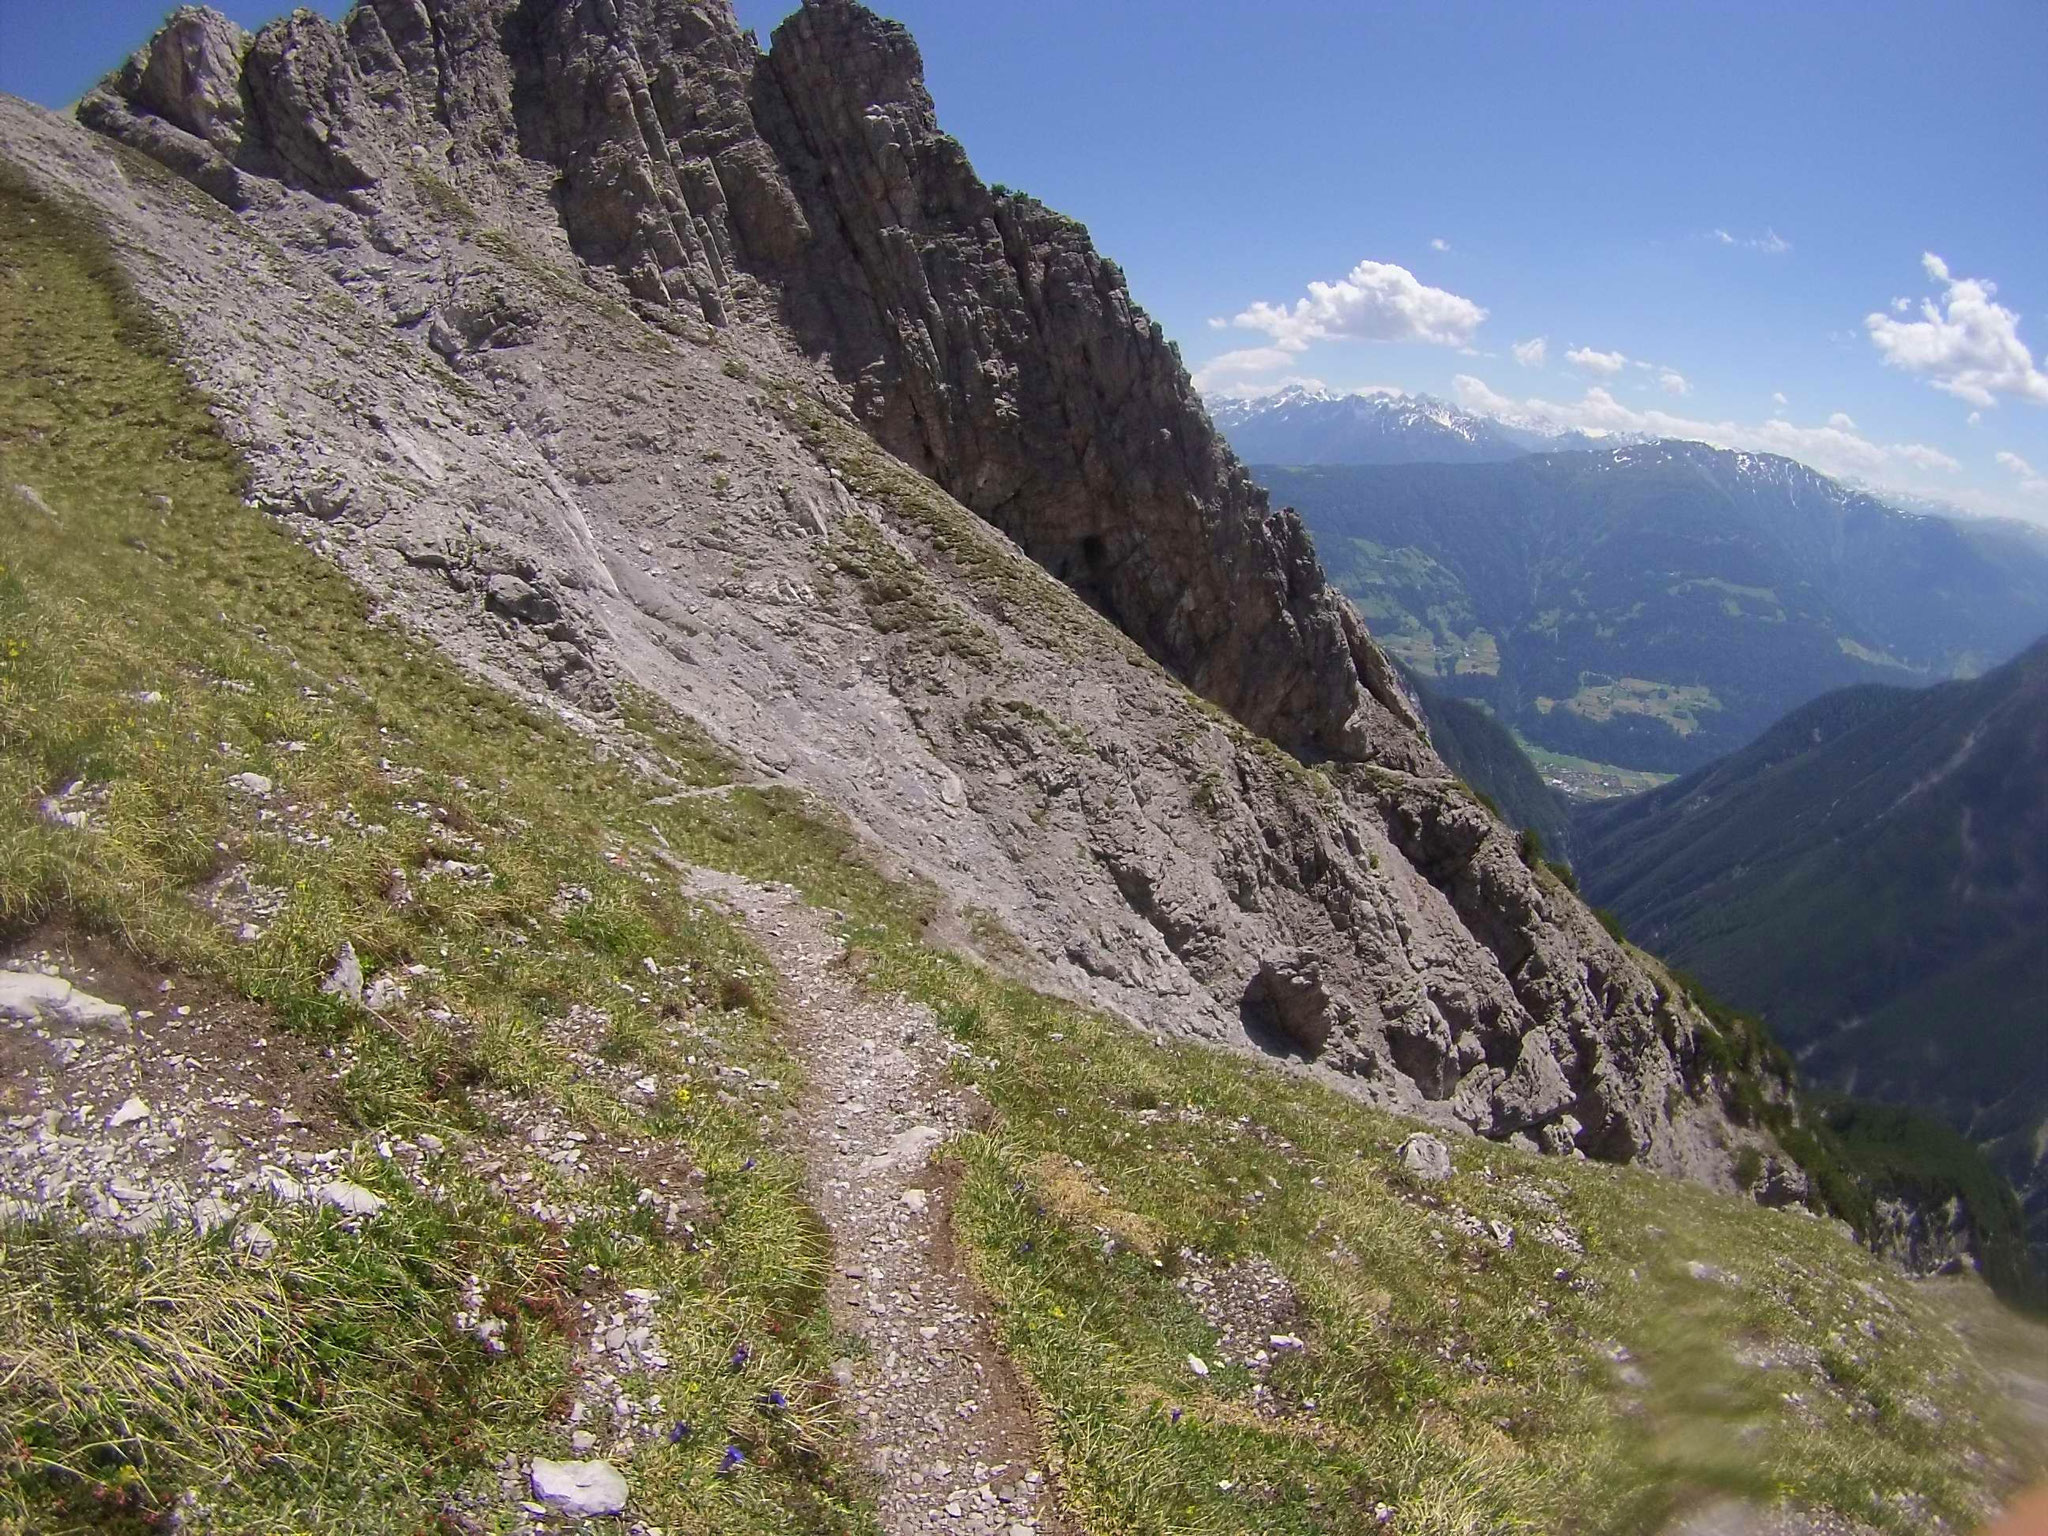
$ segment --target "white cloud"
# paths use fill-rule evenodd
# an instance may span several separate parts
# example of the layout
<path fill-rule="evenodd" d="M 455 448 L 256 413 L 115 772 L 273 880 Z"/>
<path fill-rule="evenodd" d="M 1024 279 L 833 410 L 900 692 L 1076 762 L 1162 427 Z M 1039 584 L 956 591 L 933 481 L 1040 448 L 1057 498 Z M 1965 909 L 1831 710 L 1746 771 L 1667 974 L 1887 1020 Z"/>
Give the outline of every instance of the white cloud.
<path fill-rule="evenodd" d="M 1447 240 L 1441 237 L 1431 238 L 1429 243 L 1431 250 L 1438 252 L 1447 252 L 1451 249 L 1450 244 Z"/>
<path fill-rule="evenodd" d="M 1738 246 L 1771 254 L 1781 254 L 1792 249 L 1791 243 L 1768 226 L 1761 235 L 1739 237 L 1722 228 L 1710 230 L 1708 238 L 1723 246 L 1733 247 Z"/>
<path fill-rule="evenodd" d="M 1619 352 L 1600 352 L 1590 348 L 1578 348 L 1566 351 L 1565 357 L 1567 362 L 1585 371 L 1611 376 L 1618 373 L 1626 366 L 1628 359 Z"/>
<path fill-rule="evenodd" d="M 2048 479 L 2035 470 L 2031 463 L 2019 455 L 2009 451 L 2000 451 L 1995 454 L 1995 462 L 2013 473 L 2018 479 L 2020 493 L 2026 497 L 2048 500 Z"/>
<path fill-rule="evenodd" d="M 1680 373 L 1673 369 L 1666 368 L 1661 371 L 1658 382 L 1661 389 L 1668 394 L 1680 396 L 1690 393 L 1691 385 Z"/>
<path fill-rule="evenodd" d="M 1253 383 L 1256 375 L 1268 374 L 1297 363 L 1296 353 L 1276 347 L 1253 347 L 1226 352 L 1202 364 L 1193 374 L 1193 384 L 1204 394 L 1233 395 L 1253 395 L 1266 393 L 1284 386 L 1276 382 Z"/>
<path fill-rule="evenodd" d="M 2018 335 L 2018 314 L 1993 301 L 1996 287 L 1989 280 L 1953 277 L 1945 261 L 1930 251 L 1921 260 L 1928 279 L 1943 286 L 1941 297 L 1922 300 L 1919 320 L 1903 321 L 1877 311 L 1865 318 L 1866 328 L 1885 364 L 1928 377 L 1930 385 L 1980 408 L 1995 406 L 1999 395 L 2010 395 L 2048 405 L 2048 379 Z"/>
<path fill-rule="evenodd" d="M 1893 444 L 1888 451 L 1902 461 L 1919 468 L 1953 473 L 1961 469 L 1959 462 L 1947 453 L 1927 445 L 1915 443 Z"/>
<path fill-rule="evenodd" d="M 1511 350 L 1515 359 L 1521 366 L 1531 368 L 1543 368 L 1547 361 L 1548 339 L 1544 335 L 1512 343 Z"/>
<path fill-rule="evenodd" d="M 1771 398 L 1774 404 L 1781 408 L 1788 406 L 1789 402 L 1787 396 L 1782 392 L 1774 392 Z"/>
<path fill-rule="evenodd" d="M 1259 301 L 1230 319 L 1231 326 L 1267 332 L 1276 346 L 1297 353 L 1316 341 L 1342 339 L 1466 346 L 1488 312 L 1467 298 L 1423 283 L 1404 267 L 1389 263 L 1362 261 L 1336 282 L 1310 282 L 1307 295 L 1290 306 Z"/>
<path fill-rule="evenodd" d="M 1972 410 L 1966 418 L 1966 425 L 1973 427 L 1979 427 L 1982 423 L 1982 411 Z"/>
<path fill-rule="evenodd" d="M 1941 450 L 1919 443 L 1879 444 L 1840 424 L 1842 416 L 1824 426 L 1798 426 L 1779 417 L 1757 423 L 1692 419 L 1659 409 L 1639 410 L 1620 401 L 1605 386 L 1590 386 L 1580 401 L 1559 403 L 1537 398 L 1517 400 L 1501 394 L 1474 376 L 1458 375 L 1454 381 L 1454 397 L 1466 408 L 1525 424 L 1599 434 L 1621 433 L 1700 440 L 1724 448 L 1774 453 L 1795 458 L 1828 474 L 1863 479 L 1897 476 L 1906 471 L 1958 472 L 1960 464 Z"/>
<path fill-rule="evenodd" d="M 1828 426 L 1841 431 L 1852 432 L 1857 431 L 1855 421 L 1845 413 L 1838 411 L 1828 417 Z"/>

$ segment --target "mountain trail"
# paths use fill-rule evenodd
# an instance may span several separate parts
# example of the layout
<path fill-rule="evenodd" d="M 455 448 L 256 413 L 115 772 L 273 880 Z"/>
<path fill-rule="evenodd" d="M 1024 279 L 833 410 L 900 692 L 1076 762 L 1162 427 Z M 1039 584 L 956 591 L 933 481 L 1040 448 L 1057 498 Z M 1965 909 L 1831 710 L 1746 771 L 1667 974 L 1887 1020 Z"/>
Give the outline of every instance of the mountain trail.
<path fill-rule="evenodd" d="M 1067 1530 L 1048 1484 L 1042 1447 L 1024 1390 L 997 1344 L 981 1299 L 957 1258 L 949 1227 L 953 1180 L 931 1157 L 948 1139 L 986 1120 L 988 1107 L 973 1090 L 950 1082 L 943 1030 L 927 1008 L 898 997 L 865 993 L 844 963 L 846 950 L 822 914 L 788 891 L 696 867 L 685 877 L 688 890 L 735 913 L 778 969 L 796 1049 L 808 1072 L 796 1123 L 809 1171 L 809 1194 L 832 1239 L 835 1257 L 827 1296 L 836 1328 L 859 1344 L 833 1366 L 880 1484 L 882 1529 L 896 1536 L 939 1530 L 1019 1536 Z"/>

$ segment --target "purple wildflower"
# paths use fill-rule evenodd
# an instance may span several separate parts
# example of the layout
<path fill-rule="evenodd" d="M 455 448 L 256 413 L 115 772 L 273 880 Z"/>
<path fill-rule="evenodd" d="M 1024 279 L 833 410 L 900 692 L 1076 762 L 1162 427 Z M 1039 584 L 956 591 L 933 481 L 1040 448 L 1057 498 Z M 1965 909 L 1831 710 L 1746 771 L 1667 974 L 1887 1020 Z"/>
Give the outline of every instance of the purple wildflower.
<path fill-rule="evenodd" d="M 691 1436 L 693 1427 L 686 1421 L 678 1421 L 669 1432 L 668 1438 L 671 1444 L 680 1444 Z"/>
<path fill-rule="evenodd" d="M 721 1475 L 733 1475 L 745 1462 L 746 1458 L 737 1446 L 727 1445 L 720 1462 L 719 1471 Z"/>

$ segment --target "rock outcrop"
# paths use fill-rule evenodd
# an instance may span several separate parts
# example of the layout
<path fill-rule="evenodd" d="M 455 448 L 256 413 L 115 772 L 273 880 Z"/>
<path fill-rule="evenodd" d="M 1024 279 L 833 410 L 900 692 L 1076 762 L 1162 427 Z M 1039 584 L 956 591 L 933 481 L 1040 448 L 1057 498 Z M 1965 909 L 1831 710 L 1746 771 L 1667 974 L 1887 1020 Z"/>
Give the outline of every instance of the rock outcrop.
<path fill-rule="evenodd" d="M 1020 193 L 994 193 L 976 177 L 960 144 L 939 131 L 909 34 L 848 0 L 808 4 L 778 28 L 753 92 L 757 118 L 797 189 L 813 233 L 786 267 L 787 308 L 800 339 L 831 356 L 877 440 L 1004 531 L 1198 692 L 1299 756 L 1422 765 L 1416 709 L 1349 609 L 1329 587 L 1298 518 L 1269 504 L 1216 434 L 1171 343 L 1130 297 L 1121 271 L 1096 253 L 1083 227 Z"/>
<path fill-rule="evenodd" d="M 80 107 L 92 134 L 0 100 L 5 153 L 39 185 L 96 209 L 144 298 L 170 316 L 266 504 L 407 621 L 490 676 L 598 720 L 627 686 L 672 703 L 757 770 L 827 800 L 964 913 L 993 913 L 1032 977 L 1167 1032 L 1285 1055 L 1366 1095 L 1449 1127 L 1729 1182 L 1740 1133 L 1722 1115 L 1691 1004 L 1619 945 L 1442 766 L 1392 669 L 1326 580 L 1297 518 L 1273 510 L 1215 435 L 1172 348 L 1078 226 L 1020 195 L 985 188 L 935 121 L 908 35 L 847 0 L 809 0 L 762 54 L 722 4 L 685 0 L 368 0 L 337 26 L 303 11 L 252 36 L 190 7 Z"/>

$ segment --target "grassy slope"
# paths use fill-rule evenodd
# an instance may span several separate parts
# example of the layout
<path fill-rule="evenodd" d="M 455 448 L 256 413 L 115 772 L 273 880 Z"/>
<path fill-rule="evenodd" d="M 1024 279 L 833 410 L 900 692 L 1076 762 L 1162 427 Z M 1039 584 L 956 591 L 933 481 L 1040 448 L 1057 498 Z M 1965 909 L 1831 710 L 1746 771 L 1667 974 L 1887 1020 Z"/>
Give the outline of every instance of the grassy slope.
<path fill-rule="evenodd" d="M 0 1233 L 0 1370 L 10 1434 L 0 1449 L 0 1528 L 99 1528 L 125 1511 L 139 1521 L 195 1485 L 228 1529 L 419 1530 L 453 1491 L 497 1488 L 491 1464 L 506 1453 L 568 1454 L 556 1400 L 567 1385 L 571 1342 L 557 1322 L 584 1295 L 657 1287 L 674 1368 L 654 1382 L 696 1434 L 643 1452 L 634 1473 L 647 1517 L 716 1530 L 863 1529 L 868 1521 L 858 1479 L 848 1480 L 826 1381 L 833 1347 L 819 1301 L 825 1250 L 791 1165 L 770 1148 L 762 1123 L 717 1092 L 712 1059 L 793 1084 L 799 1073 L 774 1045 L 775 1002 L 759 956 L 729 924 L 684 901 L 643 851 L 651 784 L 566 731 L 367 619 L 361 594 L 240 501 L 238 468 L 201 406 L 114 286 L 96 243 L 57 211 L 0 187 L 0 487 L 29 486 L 51 511 L 0 490 L 0 928 L 9 936 L 49 920 L 113 935 L 163 969 L 213 979 L 274 1009 L 282 1026 L 354 1053 L 342 1105 L 363 1137 L 434 1132 L 456 1146 L 491 1144 L 498 1127 L 469 1098 L 480 1087 L 539 1098 L 573 1125 L 622 1127 L 670 1144 L 707 1176 L 703 1243 L 670 1240 L 651 1224 L 628 1180 L 577 1192 L 595 1214 L 564 1229 L 529 1218 L 481 1179 L 452 1173 L 436 1199 L 368 1155 L 353 1174 L 393 1203 L 356 1238 L 327 1216 L 263 1213 L 284 1244 L 275 1266 L 241 1260 L 227 1238 L 157 1237 L 137 1250 L 75 1243 L 39 1226 Z M 604 1051 L 697 1086 L 639 1114 L 581 1083 L 546 1026 L 580 1004 L 610 1018 Z M 439 971 L 410 1021 L 390 1029 L 318 987 L 345 936 L 372 970 L 421 960 Z M 287 897 L 261 942 L 238 945 L 188 894 L 233 861 Z M 254 823 L 223 782 L 244 769 L 267 774 L 333 846 L 311 846 Z M 473 1269 L 523 1342 L 515 1360 L 495 1361 L 449 1322 L 463 1277 Z M 107 790 L 101 827 L 84 834 L 44 823 L 37 800 L 76 779 Z M 419 878 L 435 854 L 487 863 L 488 884 Z M 382 894 L 391 868 L 412 870 L 415 900 L 395 907 Z M 675 746 L 669 766 L 684 778 L 708 777 L 709 761 Z M 713 1475 L 728 1442 L 753 1453 L 739 1478 Z M 773 1387 L 799 1406 L 770 1422 L 755 1405 Z M 592 895 L 564 919 L 556 899 L 565 885 Z M 740 1343 L 754 1352 L 744 1373 L 728 1367 Z"/>
<path fill-rule="evenodd" d="M 739 936 L 667 892 L 642 832 L 699 862 L 792 884 L 841 912 L 869 981 L 928 1000 L 957 1038 L 957 1066 L 997 1107 L 990 1132 L 961 1144 L 958 1234 L 1044 1412 L 1072 1502 L 1096 1531 L 1640 1531 L 1705 1489 L 1793 1495 L 1899 1531 L 1972 1520 L 2009 1465 L 1984 1381 L 1923 1300 L 1817 1220 L 1758 1210 L 1650 1176 L 1462 1144 L 1453 1183 L 1414 1187 L 1390 1155 L 1405 1126 L 1298 1078 L 1217 1054 L 1164 1045 L 997 979 L 920 941 L 930 898 L 875 875 L 850 838 L 791 796 L 747 791 L 656 806 L 660 788 L 366 620 L 359 595 L 237 500 L 234 467 L 184 388 L 115 301 L 81 232 L 13 198 L 0 219 L 0 480 L 33 485 L 63 521 L 7 497 L 0 687 L 0 910 L 11 930 L 51 915 L 118 936 L 162 965 L 212 976 L 276 1009 L 283 1025 L 356 1051 L 347 1104 L 362 1127 L 488 1137 L 462 1085 L 500 1084 L 596 1118 L 624 1112 L 582 1090 L 540 1026 L 578 1000 L 611 1010 L 613 1042 L 677 1074 L 670 1024 L 713 1030 L 723 1058 L 796 1078 L 773 1045 L 774 1002 Z M 645 1231 L 620 1190 L 615 1213 L 561 1232 L 526 1221 L 479 1185 L 427 1199 L 368 1159 L 357 1170 L 394 1203 L 362 1236 L 280 1212 L 283 1262 L 254 1271 L 218 1239 L 81 1247 L 31 1227 L 4 1234 L 0 1344 L 14 1444 L 0 1470 L 0 1521 L 91 1524 L 125 1488 L 140 1508 L 192 1480 L 242 1529 L 418 1527 L 443 1491 L 477 1484 L 500 1453 L 560 1446 L 549 1408 L 567 1367 L 541 1285 L 657 1283 L 697 1436 L 635 1465 L 644 1516 L 684 1529 L 827 1529 L 860 1521 L 819 1381 L 829 1345 L 812 1289 L 824 1254 L 762 1127 L 706 1086 L 649 1123 L 707 1170 L 722 1220 L 694 1252 Z M 382 900 L 383 870 L 419 864 L 437 833 L 395 810 L 377 759 L 402 761 L 483 846 L 495 880 L 396 910 Z M 316 991 L 342 935 L 376 966 L 432 955 L 455 1026 L 401 1038 Z M 273 774 L 294 798 L 392 827 L 308 849 L 241 824 L 220 780 L 241 768 Z M 1218 1339 L 1189 1282 L 1262 1276 L 1291 1300 L 1250 1320 L 1303 1339 L 1260 1383 Z M 221 859 L 220 842 L 291 896 L 261 944 L 232 945 L 184 897 Z M 489 1362 L 445 1324 L 461 1272 L 483 1266 L 534 1342 L 518 1360 Z M 37 820 L 36 799 L 78 777 L 109 788 L 106 829 L 82 835 Z M 637 722 L 682 778 L 717 769 L 646 718 Z M 642 1006 L 639 956 L 651 954 L 694 979 Z M 591 887 L 593 918 L 557 923 L 550 904 L 562 883 Z M 777 1429 L 753 1405 L 779 1384 L 806 1410 Z M 756 1452 L 736 1481 L 709 1471 L 728 1436 Z M 126 1330 L 165 1292 L 181 1297 L 142 1339 Z M 231 1315 L 209 1297 L 293 1302 Z M 758 1350 L 743 1379 L 724 1365 L 736 1341 Z M 1738 1364 L 1738 1345 L 1783 1367 Z"/>

